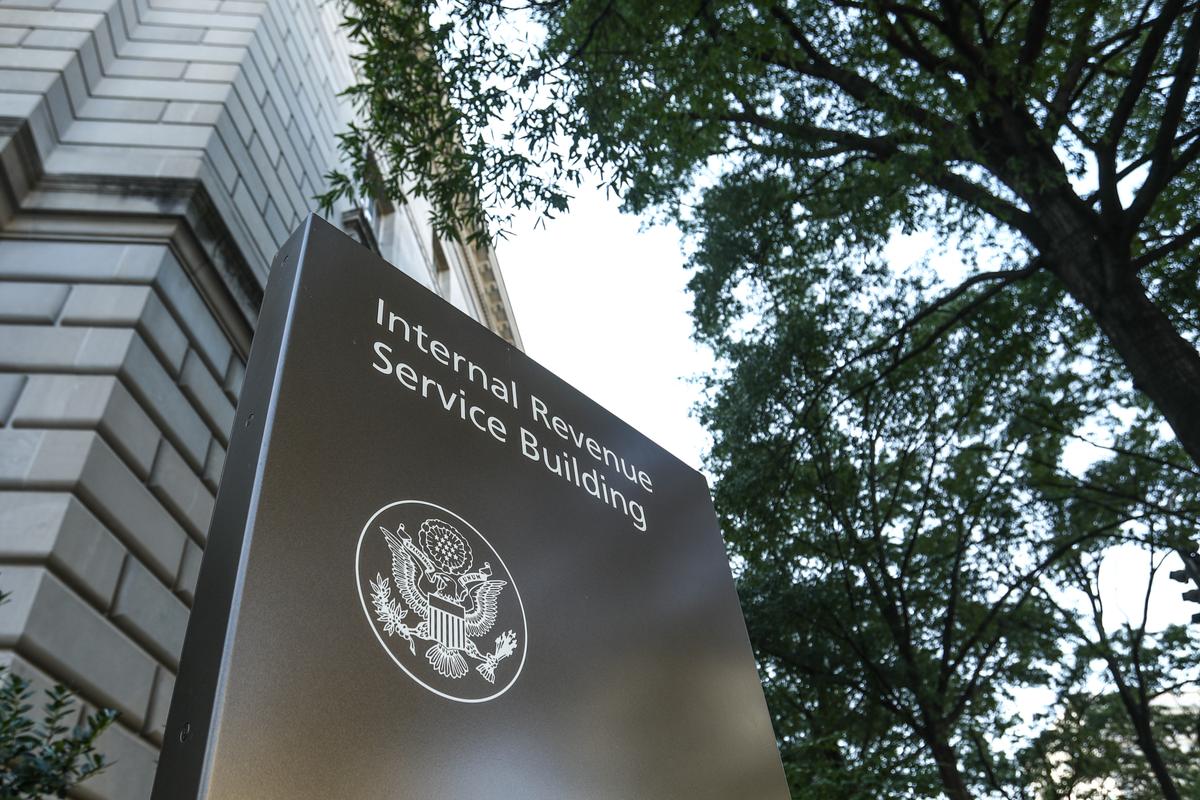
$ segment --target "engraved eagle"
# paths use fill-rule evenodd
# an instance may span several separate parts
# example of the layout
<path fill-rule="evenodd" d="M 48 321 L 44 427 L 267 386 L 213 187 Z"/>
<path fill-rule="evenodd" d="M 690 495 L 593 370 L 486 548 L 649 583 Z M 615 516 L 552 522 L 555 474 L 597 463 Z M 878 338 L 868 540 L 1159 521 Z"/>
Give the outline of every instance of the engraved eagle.
<path fill-rule="evenodd" d="M 401 523 L 395 531 L 379 526 L 391 554 L 392 576 L 400 600 L 392 600 L 386 578 L 379 575 L 370 584 L 377 618 L 388 635 L 397 635 L 409 643 L 410 652 L 416 654 L 417 641 L 427 642 L 426 661 L 443 677 L 458 679 L 469 673 L 467 657 L 477 661 L 476 670 L 490 683 L 494 683 L 496 666 L 516 650 L 517 640 L 514 631 L 507 631 L 496 638 L 496 649 L 491 653 L 482 653 L 473 640 L 490 632 L 498 617 L 500 600 L 506 581 L 493 578 L 489 561 L 473 571 L 473 555 L 469 542 L 453 525 L 441 519 L 426 519 L 414 540 Z M 411 627 L 404 621 L 410 612 L 422 621 Z"/>

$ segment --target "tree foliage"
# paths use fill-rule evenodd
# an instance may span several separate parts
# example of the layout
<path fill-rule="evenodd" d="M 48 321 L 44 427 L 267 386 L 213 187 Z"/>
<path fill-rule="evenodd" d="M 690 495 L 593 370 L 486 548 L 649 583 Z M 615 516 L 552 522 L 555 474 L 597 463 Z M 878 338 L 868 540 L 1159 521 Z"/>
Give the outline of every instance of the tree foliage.
<path fill-rule="evenodd" d="M 1067 696 L 1057 708 L 1061 713 L 1050 728 L 1040 734 L 1025 756 L 1031 777 L 1042 788 L 1038 796 L 1047 800 L 1110 800 L 1115 797 L 1130 800 L 1152 800 L 1163 797 L 1159 786 L 1141 758 L 1123 709 L 1115 695 L 1081 692 Z M 1166 708 L 1156 715 L 1156 739 L 1168 746 L 1170 759 L 1178 771 L 1188 775 L 1188 785 L 1195 787 L 1197 779 L 1189 753 L 1194 745 L 1195 714 L 1189 711 Z"/>
<path fill-rule="evenodd" d="M 96 740 L 115 721 L 116 713 L 110 710 L 93 711 L 82 717 L 71 692 L 61 685 L 47 689 L 42 707 L 36 710 L 32 702 L 37 693 L 29 682 L 6 667 L 0 667 L 0 800 L 40 800 L 47 797 L 66 797 L 68 791 L 84 780 L 99 773 L 108 765 L 108 760 L 96 750 Z M 7 596 L 0 592 L 0 604 Z"/>
<path fill-rule="evenodd" d="M 1045 275 L 1023 283 L 901 363 L 878 344 L 889 330 L 916 318 L 926 292 L 919 278 L 899 278 L 889 269 L 848 261 L 836 271 L 815 271 L 792 248 L 787 224 L 765 221 L 778 206 L 775 180 L 750 177 L 708 192 L 693 221 L 706 232 L 693 258 L 708 265 L 694 280 L 700 333 L 729 369 L 711 379 L 703 420 L 716 438 L 708 466 L 717 474 L 716 496 L 791 783 L 797 797 L 1034 797 L 1085 797 L 1056 790 L 1063 750 L 1039 759 L 1036 747 L 1066 747 L 1067 738 L 1029 737 L 1018 720 L 1016 698 L 1033 688 L 1055 694 L 1042 724 L 1052 727 L 1093 683 L 1116 696 L 1112 674 L 1146 676 L 1138 651 L 1123 644 L 1131 633 L 1100 641 L 1088 638 L 1090 611 L 1070 604 L 1087 596 L 1079 572 L 1118 543 L 1163 549 L 1182 544 L 1200 516 L 1200 474 L 1182 452 L 1153 435 L 1154 416 L 1098 361 L 1084 375 L 1075 370 L 1089 353 L 1088 318 L 1056 302 L 1054 285 Z M 1121 749 L 1121 762 L 1090 766 L 1075 786 L 1090 791 L 1124 769 L 1169 798 L 1200 790 L 1188 771 L 1188 746 L 1159 742 L 1164 720 L 1197 722 L 1195 707 L 1161 710 L 1151 689 L 1102 728 L 1072 727 L 1079 748 Z M 1131 403 L 1135 420 L 1125 427 L 1109 419 L 1108 455 L 1081 475 L 1064 469 L 1063 454 L 1083 426 Z M 966 299 L 914 323 L 913 334 L 925 339 L 971 301 Z M 1162 674 L 1194 682 L 1182 665 L 1195 656 L 1196 640 L 1172 639 L 1176 662 Z M 1152 730 L 1149 743 L 1138 744 L 1131 709 Z M 752 277 L 730 286 L 723 277 L 731 264 Z M 1166 789 L 1154 777 L 1150 757 L 1164 764 Z M 1091 667 L 1107 657 L 1117 672 Z M 1119 724 L 1122 737 L 1101 741 Z"/>
<path fill-rule="evenodd" d="M 1200 637 L 1176 624 L 1154 633 L 1147 631 L 1144 618 L 1136 625 L 1128 621 L 1107 630 L 1095 575 L 1079 569 L 1095 626 L 1088 631 L 1074 619 L 1068 625 L 1074 630 L 1067 640 L 1075 647 L 1069 669 L 1063 669 L 1058 677 L 1058 701 L 1042 716 L 1047 725 L 1029 742 L 1020 757 L 1029 782 L 1041 789 L 1039 796 L 1052 800 L 1106 800 L 1113 797 L 1146 800 L 1164 797 L 1161 772 L 1167 774 L 1179 797 L 1200 797 L 1200 765 L 1194 756 L 1200 731 L 1200 708 L 1178 701 L 1200 688 Z M 1151 586 L 1157 569 L 1149 570 Z M 1146 746 L 1153 748 L 1148 759 Z"/>

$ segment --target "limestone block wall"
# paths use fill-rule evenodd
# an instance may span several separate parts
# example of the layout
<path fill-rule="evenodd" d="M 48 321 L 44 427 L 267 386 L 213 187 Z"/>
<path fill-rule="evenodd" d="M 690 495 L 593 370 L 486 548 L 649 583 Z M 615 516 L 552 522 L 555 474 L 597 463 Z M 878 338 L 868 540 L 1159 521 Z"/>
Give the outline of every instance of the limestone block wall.
<path fill-rule="evenodd" d="M 262 3 L 239 0 L 80 0 L 36 1 L 0 5 L 0 21 L 10 46 L 0 50 L 0 105 L 6 116 L 26 119 L 48 175 L 112 176 L 128 187 L 132 179 L 170 177 L 201 182 L 253 273 L 262 279 L 274 252 L 312 205 L 311 199 L 323 185 L 322 175 L 336 163 L 335 136 L 350 116 L 335 94 L 350 81 L 348 56 L 336 32 L 336 4 L 299 1 Z"/>
<path fill-rule="evenodd" d="M 0 661 L 43 686 L 64 681 L 90 705 L 117 708 L 120 718 L 100 744 L 115 766 L 79 788 L 77 797 L 142 800 L 149 790 L 241 382 L 270 261 L 282 241 L 311 209 L 337 159 L 336 136 L 352 116 L 337 94 L 353 77 L 347 44 L 338 33 L 338 6 L 320 0 L 0 0 L 0 588 L 11 596 L 0 608 Z M 400 207 L 340 208 L 331 216 L 418 280 L 517 345 L 521 344 L 498 265 L 490 251 L 467 248 L 434 235 L 423 203 Z"/>
<path fill-rule="evenodd" d="M 101 746 L 117 763 L 108 773 L 82 786 L 81 797 L 128 798 L 147 797 L 229 434 L 244 364 L 169 247 L 165 245 L 5 240 L 0 247 L 0 540 L 0 587 L 11 593 L 11 602 L 0 608 L 0 642 L 6 662 L 39 682 L 66 681 L 93 703 L 119 710 L 119 723 L 105 736 Z"/>

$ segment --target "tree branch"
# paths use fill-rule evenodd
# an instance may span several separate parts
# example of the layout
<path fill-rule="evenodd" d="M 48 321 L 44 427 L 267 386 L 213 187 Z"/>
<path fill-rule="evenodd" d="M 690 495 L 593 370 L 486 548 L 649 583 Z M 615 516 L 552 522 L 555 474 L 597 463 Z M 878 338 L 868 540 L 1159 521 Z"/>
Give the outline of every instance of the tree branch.
<path fill-rule="evenodd" d="M 1101 4 L 1101 0 L 1091 0 L 1076 19 L 1074 32 L 1068 58 L 1068 65 L 1048 105 L 1050 112 L 1045 129 L 1054 134 L 1068 117 L 1072 99 L 1087 63 L 1089 50 L 1088 46 L 1092 26 Z"/>
<path fill-rule="evenodd" d="M 1200 222 L 1197 222 L 1180 234 L 1169 241 L 1150 250 L 1139 256 L 1130 263 L 1135 273 L 1169 255 L 1187 247 L 1200 239 Z"/>
<path fill-rule="evenodd" d="M 1018 57 L 1018 65 L 1027 68 L 1032 65 L 1041 53 L 1045 41 L 1052 4 L 1050 0 L 1034 0 L 1030 9 L 1023 41 Z"/>
<path fill-rule="evenodd" d="M 1129 209 L 1130 227 L 1136 227 L 1143 220 L 1166 185 L 1171 175 L 1172 155 L 1177 131 L 1184 115 L 1185 104 L 1191 92 L 1200 58 L 1200 10 L 1193 13 L 1191 22 L 1180 46 L 1180 57 L 1173 74 L 1171 87 L 1159 124 L 1151 154 L 1151 165 L 1148 177 L 1138 191 Z"/>
<path fill-rule="evenodd" d="M 880 86 L 857 73 L 838 66 L 829 61 L 813 43 L 785 9 L 777 5 L 772 5 L 769 10 L 772 17 L 782 24 L 791 38 L 805 55 L 805 62 L 790 60 L 788 66 L 797 71 L 832 83 L 852 98 L 875 110 L 880 110 L 880 100 L 887 101 L 883 104 L 896 110 L 912 121 L 932 132 L 952 135 L 960 129 L 947 119 L 923 107 L 888 92 Z"/>
<path fill-rule="evenodd" d="M 942 335 L 967 317 L 976 309 L 1007 286 L 1034 273 L 1042 267 L 1042 260 L 1036 257 L 1025 268 L 980 273 L 965 280 L 958 286 L 920 311 L 895 331 L 856 357 L 860 358 L 883 352 L 885 344 L 908 334 L 922 321 L 949 305 L 975 286 L 987 282 L 996 282 L 991 287 L 940 325 L 919 345 L 901 355 L 897 355 L 889 365 L 870 381 L 853 390 L 852 394 L 874 384 L 934 344 Z"/>
<path fill-rule="evenodd" d="M 1119 144 L 1139 98 L 1146 87 L 1148 77 L 1175 20 L 1182 11 L 1183 0 L 1167 0 L 1162 11 L 1151 26 L 1136 60 L 1125 88 L 1118 100 L 1101 140 L 1103 152 L 1098 155 L 1101 190 L 1101 204 L 1104 214 L 1111 224 L 1116 224 L 1122 213 L 1115 175 Z"/>

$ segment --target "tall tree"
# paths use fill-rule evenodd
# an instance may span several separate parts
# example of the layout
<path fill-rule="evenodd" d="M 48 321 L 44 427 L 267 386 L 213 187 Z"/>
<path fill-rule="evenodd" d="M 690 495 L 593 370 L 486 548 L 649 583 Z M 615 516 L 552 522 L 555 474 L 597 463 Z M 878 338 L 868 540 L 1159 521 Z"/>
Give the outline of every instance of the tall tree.
<path fill-rule="evenodd" d="M 848 263 L 835 270 L 814 269 L 771 215 L 796 213 L 777 201 L 786 185 L 770 176 L 746 175 L 707 193 L 692 222 L 708 232 L 692 257 L 708 266 L 694 280 L 699 335 L 729 368 L 711 379 L 703 419 L 715 438 L 709 464 L 718 477 L 715 493 L 785 760 L 796 797 L 1028 796 L 1056 773 L 1045 766 L 1066 753 L 1014 758 L 1013 752 L 1037 753 L 1017 725 L 1012 695 L 1021 689 L 1066 686 L 1044 725 L 1061 727 L 1081 686 L 1065 678 L 1102 656 L 1118 676 L 1141 675 L 1138 648 L 1122 645 L 1130 636 L 1089 624 L 1073 604 L 1091 595 L 1071 591 L 1084 564 L 1123 542 L 1158 548 L 1177 546 L 1200 519 L 1200 474 L 1178 447 L 1156 441 L 1145 413 L 1107 442 L 1107 455 L 1082 476 L 1064 469 L 1063 455 L 1085 420 L 1104 419 L 1128 394 L 1103 363 L 1084 373 L 1076 369 L 1090 344 L 1089 319 L 1059 302 L 1048 275 L 1032 279 L 935 340 L 929 336 L 969 305 L 967 298 L 915 323 L 913 334 L 931 344 L 901 363 L 874 343 L 924 306 L 927 290 L 918 278 L 898 279 L 887 269 Z M 1123 731 L 1122 763 L 1140 769 L 1159 796 L 1177 800 L 1181 750 L 1152 723 L 1151 697 L 1134 690 L 1111 709 L 1106 732 Z M 1185 638 L 1164 644 L 1163 659 L 1185 660 L 1192 651 Z M 1079 728 L 1075 744 L 1098 749 L 1100 729 Z M 1157 692 L 1182 674 L 1175 663 L 1154 679 Z M 1067 738 L 1038 740 L 1065 747 Z"/>
<path fill-rule="evenodd" d="M 360 43 L 361 82 L 350 91 L 365 120 L 342 138 L 351 170 L 334 178 L 328 199 L 366 189 L 403 200 L 409 188 L 431 199 L 444 229 L 486 232 L 497 208 L 531 206 L 553 212 L 566 207 L 569 188 L 587 167 L 601 171 L 633 208 L 687 209 L 679 200 L 750 169 L 777 176 L 787 187 L 781 202 L 796 206 L 791 245 L 815 266 L 876 255 L 895 230 L 930 229 L 974 255 L 966 277 L 929 304 L 936 309 L 966 298 L 962 318 L 1038 276 L 1050 276 L 1060 302 L 1079 306 L 1093 319 L 1097 341 L 1160 412 L 1195 463 L 1200 463 L 1200 367 L 1196 258 L 1200 242 L 1200 93 L 1194 91 L 1200 45 L 1200 4 L 1183 0 L 1029 0 L 681 0 L 453 0 L 394 3 L 387 0 L 346 0 L 349 33 Z M 907 323 L 890 332 L 897 360 L 923 347 Z"/>

